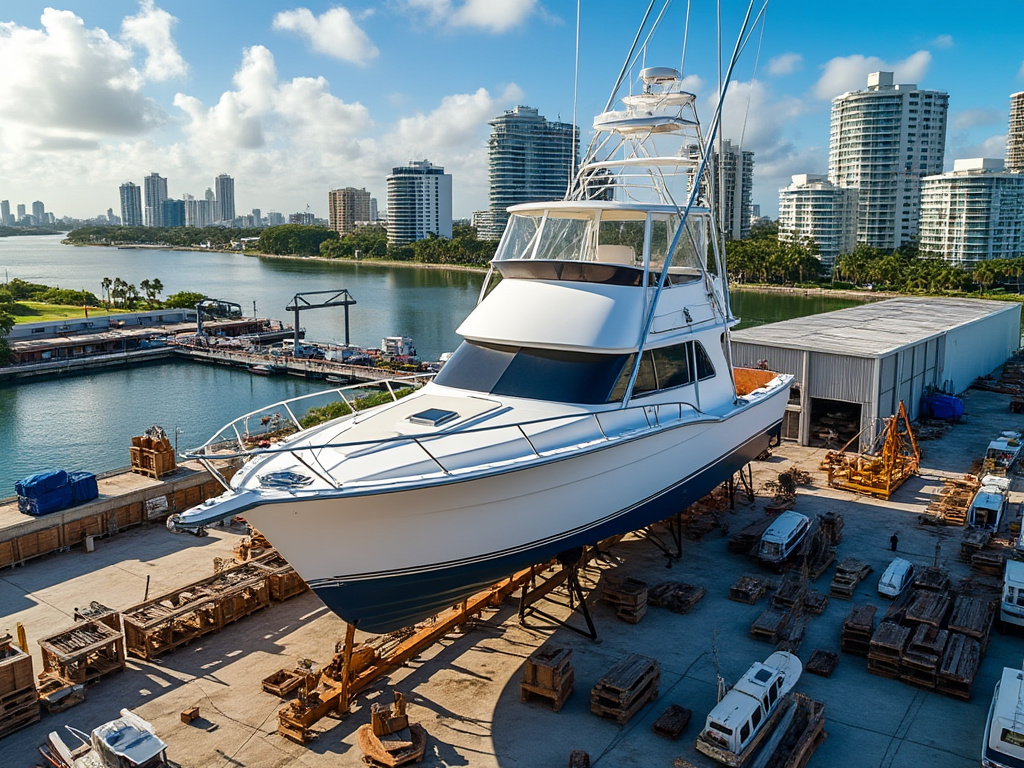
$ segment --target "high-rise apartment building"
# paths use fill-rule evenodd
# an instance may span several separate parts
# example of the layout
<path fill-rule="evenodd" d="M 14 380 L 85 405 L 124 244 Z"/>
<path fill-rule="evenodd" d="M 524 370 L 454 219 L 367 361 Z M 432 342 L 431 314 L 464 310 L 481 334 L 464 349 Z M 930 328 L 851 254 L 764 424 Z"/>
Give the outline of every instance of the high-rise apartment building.
<path fill-rule="evenodd" d="M 1010 103 L 1009 122 L 1008 129 L 1006 162 L 1005 167 L 1007 171 L 1018 173 L 1024 173 L 1024 91 L 1010 95 Z"/>
<path fill-rule="evenodd" d="M 121 221 L 124 226 L 143 226 L 142 189 L 133 182 L 124 182 L 120 187 L 120 201 Z"/>
<path fill-rule="evenodd" d="M 452 238 L 452 176 L 444 173 L 443 167 L 433 165 L 427 160 L 410 162 L 408 166 L 393 168 L 392 174 L 387 177 L 388 213 L 388 244 L 401 245 L 424 239 L 431 233 L 446 238 Z"/>
<path fill-rule="evenodd" d="M 285 216 L 279 212 L 270 211 L 267 215 L 266 220 L 267 226 L 279 226 L 285 224 Z"/>
<path fill-rule="evenodd" d="M 489 168 L 489 205 L 487 213 L 476 217 L 479 223 L 478 234 L 481 239 L 500 239 L 508 219 L 507 208 L 516 204 L 564 198 L 578 159 L 578 132 L 571 123 L 551 122 L 540 116 L 537 109 L 519 105 L 490 121 L 492 132 L 488 140 Z"/>
<path fill-rule="evenodd" d="M 32 204 L 32 215 L 37 225 L 46 223 L 45 208 L 43 201 L 34 201 Z"/>
<path fill-rule="evenodd" d="M 914 84 L 893 84 L 893 72 L 876 72 L 869 75 L 867 89 L 843 94 L 832 101 L 828 181 L 839 187 L 855 188 L 859 190 L 857 241 L 881 249 L 895 249 L 918 235 L 921 178 L 942 173 L 947 120 L 948 94 L 940 91 L 919 90 Z"/>
<path fill-rule="evenodd" d="M 344 235 L 351 234 L 355 229 L 356 222 L 364 222 L 373 220 L 371 209 L 371 195 L 365 188 L 361 189 L 346 187 L 329 191 L 329 216 L 330 228 Z"/>
<path fill-rule="evenodd" d="M 224 173 L 215 178 L 214 188 L 217 208 L 216 215 L 218 220 L 230 222 L 235 218 L 235 201 L 234 182 L 233 178 Z"/>
<path fill-rule="evenodd" d="M 168 198 L 167 187 L 167 179 L 154 172 L 144 178 L 144 197 L 145 201 L 144 214 L 144 225 L 151 227 L 165 226 L 162 216 L 163 204 Z"/>
<path fill-rule="evenodd" d="M 161 226 L 166 227 L 182 227 L 186 225 L 185 210 L 185 201 L 180 199 L 168 199 L 162 201 L 160 214 Z"/>
<path fill-rule="evenodd" d="M 23 204 L 17 204 L 17 221 L 20 222 L 25 219 L 26 215 L 26 206 Z"/>
<path fill-rule="evenodd" d="M 184 197 L 184 226 L 201 228 L 211 226 L 215 222 L 214 214 L 215 202 L 208 197 L 203 199 L 198 199 L 188 193 Z"/>
<path fill-rule="evenodd" d="M 14 220 L 11 214 L 9 200 L 2 200 L 0 203 L 0 225 L 9 226 L 13 224 Z"/>
<path fill-rule="evenodd" d="M 1024 174 L 1007 172 L 1002 159 L 956 159 L 953 171 L 925 178 L 922 182 L 920 237 L 920 250 L 940 256 L 953 264 L 970 267 L 983 260 L 1020 257 L 1024 251 Z"/>
<path fill-rule="evenodd" d="M 819 256 L 826 271 L 830 272 L 837 257 L 841 254 L 851 252 L 856 244 L 857 201 L 858 193 L 856 189 L 837 187 L 830 183 L 824 174 L 800 174 L 792 176 L 792 183 L 779 192 L 779 223 L 778 238 L 780 242 L 800 243 L 806 239 L 812 240 L 818 246 Z"/>

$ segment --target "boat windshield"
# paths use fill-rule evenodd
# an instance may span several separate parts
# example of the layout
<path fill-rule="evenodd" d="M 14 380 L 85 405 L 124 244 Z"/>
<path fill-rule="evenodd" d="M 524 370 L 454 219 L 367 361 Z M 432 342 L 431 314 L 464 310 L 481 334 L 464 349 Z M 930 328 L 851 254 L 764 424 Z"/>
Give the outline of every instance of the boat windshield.
<path fill-rule="evenodd" d="M 654 271 L 661 271 L 681 218 L 677 213 L 594 208 L 596 209 L 534 210 L 513 213 L 510 217 L 505 233 L 495 256 L 495 262 L 523 260 L 548 260 L 590 262 L 644 268 L 644 239 L 650 231 L 650 268 Z M 700 255 L 706 253 L 705 229 L 700 214 L 691 214 L 684 232 L 680 235 L 670 265 L 670 272 L 699 269 L 704 262 Z"/>
<path fill-rule="evenodd" d="M 463 342 L 433 380 L 439 385 L 490 394 L 575 404 L 601 404 L 607 402 L 629 356 L 624 354 L 596 354 L 510 346 L 488 345 L 475 342 Z"/>

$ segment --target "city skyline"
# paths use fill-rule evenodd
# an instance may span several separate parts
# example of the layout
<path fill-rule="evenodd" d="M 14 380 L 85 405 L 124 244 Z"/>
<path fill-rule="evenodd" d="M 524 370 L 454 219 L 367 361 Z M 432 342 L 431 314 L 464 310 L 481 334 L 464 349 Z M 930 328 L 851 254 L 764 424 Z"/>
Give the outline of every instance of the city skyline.
<path fill-rule="evenodd" d="M 353 186 L 384 200 L 388 171 L 414 157 L 428 157 L 453 176 L 453 216 L 461 219 L 487 207 L 487 122 L 517 105 L 529 105 L 552 120 L 572 122 L 575 3 L 528 0 L 408 0 L 303 7 L 260 1 L 238 9 L 181 2 L 66 2 L 46 11 L 46 3 L 29 0 L 0 11 L 0 197 L 14 201 L 44 200 L 56 215 L 89 219 L 118 204 L 117 187 L 153 168 L 174 181 L 178 194 L 207 188 L 210 167 L 224 169 L 238 182 L 237 210 L 311 211 L 324 218 L 328 190 Z M 896 82 L 949 93 L 950 108 L 944 170 L 960 157 L 1004 157 L 1010 94 L 1024 90 L 1024 55 L 1014 25 L 999 22 L 1019 15 L 1020 4 L 1005 0 L 986 7 L 984 18 L 954 14 L 951 2 L 884 4 L 871 0 L 852 11 L 802 1 L 769 7 L 765 35 L 752 39 L 727 96 L 725 136 L 757 155 L 752 201 L 774 218 L 780 189 L 797 173 L 826 173 L 831 99 L 862 86 L 870 71 L 894 71 Z M 578 122 L 581 148 L 589 142 L 591 115 L 602 110 L 643 8 L 627 11 L 609 0 L 595 0 L 582 10 Z M 709 9 L 693 8 L 685 72 L 708 121 L 715 79 L 714 22 Z M 678 64 L 685 4 L 676 3 L 664 24 L 679 34 L 660 34 L 647 64 Z M 741 7 L 723 8 L 726 46 L 730 48 Z M 525 46 L 545 56 L 514 55 Z"/>

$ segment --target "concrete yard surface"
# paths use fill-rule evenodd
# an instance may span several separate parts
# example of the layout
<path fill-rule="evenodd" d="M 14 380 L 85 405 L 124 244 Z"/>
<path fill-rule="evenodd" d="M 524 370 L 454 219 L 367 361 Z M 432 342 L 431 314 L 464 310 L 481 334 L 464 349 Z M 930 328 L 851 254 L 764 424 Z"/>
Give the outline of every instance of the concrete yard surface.
<path fill-rule="evenodd" d="M 596 642 L 536 615 L 520 626 L 514 598 L 436 645 L 359 696 L 349 717 L 322 719 L 315 741 L 303 747 L 276 734 L 277 713 L 286 703 L 260 689 L 260 680 L 303 659 L 327 663 L 345 627 L 311 592 L 272 606 L 148 664 L 131 658 L 126 672 L 108 676 L 89 689 L 86 702 L 0 740 L 0 768 L 18 768 L 42 764 L 35 747 L 66 724 L 87 731 L 129 707 L 154 725 L 176 764 L 191 767 L 363 766 L 354 731 L 369 720 L 370 703 L 392 701 L 392 689 L 407 695 L 409 720 L 422 724 L 429 736 L 423 766 L 471 766 L 475 768 L 563 768 L 573 749 L 585 750 L 596 767 L 671 766 L 679 756 L 697 766 L 713 765 L 695 750 L 694 741 L 716 699 L 718 674 L 730 685 L 755 661 L 764 660 L 775 648 L 749 636 L 750 625 L 768 605 L 767 597 L 752 606 L 728 600 L 729 587 L 743 574 L 782 578 L 749 558 L 727 552 L 728 536 L 766 513 L 763 491 L 752 506 L 738 495 L 736 509 L 722 513 L 720 525 L 699 541 L 684 540 L 682 559 L 672 564 L 650 541 L 631 535 L 580 573 L 600 638 Z M 1024 418 L 1008 411 L 1009 396 L 971 390 L 965 398 L 967 417 L 940 440 L 922 442 L 923 468 L 887 502 L 829 488 L 818 465 L 825 451 L 783 444 L 768 461 L 753 463 L 755 488 L 793 466 L 811 473 L 812 485 L 800 488 L 795 510 L 811 515 L 834 511 L 842 514 L 846 525 L 835 558 L 859 557 L 875 569 L 849 601 L 831 599 L 821 616 L 808 616 L 799 655 L 805 665 L 814 648 L 839 653 L 841 623 L 854 605 L 873 603 L 882 615 L 889 603 L 876 592 L 878 577 L 896 554 L 923 568 L 938 559 L 955 581 L 967 577 L 996 589 L 1000 580 L 973 572 L 957 558 L 962 529 L 919 524 L 919 516 L 944 477 L 964 475 L 1001 429 L 1024 429 Z M 795 689 L 825 703 L 826 738 L 810 760 L 809 766 L 966 768 L 979 765 L 982 734 L 993 687 L 1005 666 L 1021 666 L 1024 636 L 994 633 L 968 702 L 867 673 L 865 658 L 840 653 L 837 668 L 829 679 L 804 672 Z M 42 669 L 37 639 L 70 625 L 73 610 L 95 600 L 115 609 L 142 602 L 148 576 L 150 597 L 213 573 L 213 557 L 229 557 L 244 529 L 216 528 L 204 539 L 172 534 L 159 525 L 97 541 L 94 554 L 78 548 L 0 572 L 0 631 L 25 624 L 37 673 Z M 632 652 L 654 657 L 662 667 L 658 697 L 623 726 L 590 713 L 590 690 L 615 663 Z M 685 616 L 652 605 L 636 626 L 619 620 L 594 587 L 611 568 L 651 584 L 674 579 L 705 587 L 707 595 Z M 571 648 L 576 688 L 558 714 L 541 702 L 519 700 L 524 659 L 545 644 Z M 653 734 L 652 724 L 671 703 L 692 709 L 693 717 L 678 742 Z M 559 589 L 540 607 L 583 628 L 580 613 L 569 615 L 565 590 Z M 1017 516 L 1023 486 L 1013 478 L 1010 520 Z M 811 585 L 827 595 L 834 565 Z M 198 705 L 201 718 L 186 726 L 180 711 Z M 898 553 L 890 552 L 891 534 L 898 534 Z"/>

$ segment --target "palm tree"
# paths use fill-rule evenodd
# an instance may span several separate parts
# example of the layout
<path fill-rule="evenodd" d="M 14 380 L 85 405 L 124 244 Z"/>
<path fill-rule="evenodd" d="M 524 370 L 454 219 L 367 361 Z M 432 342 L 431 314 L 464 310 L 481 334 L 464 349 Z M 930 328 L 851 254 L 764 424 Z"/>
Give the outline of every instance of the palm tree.
<path fill-rule="evenodd" d="M 150 281 L 150 287 L 153 293 L 153 300 L 156 300 L 163 291 L 164 287 L 161 281 L 157 278 Z"/>
<path fill-rule="evenodd" d="M 107 307 L 109 308 L 110 304 L 110 291 L 113 281 L 108 277 L 104 277 L 101 282 L 102 290 L 104 294 Z"/>
<path fill-rule="evenodd" d="M 153 300 L 151 282 L 147 279 L 143 279 L 139 285 L 140 288 L 143 292 L 147 300 L 151 302 Z"/>

